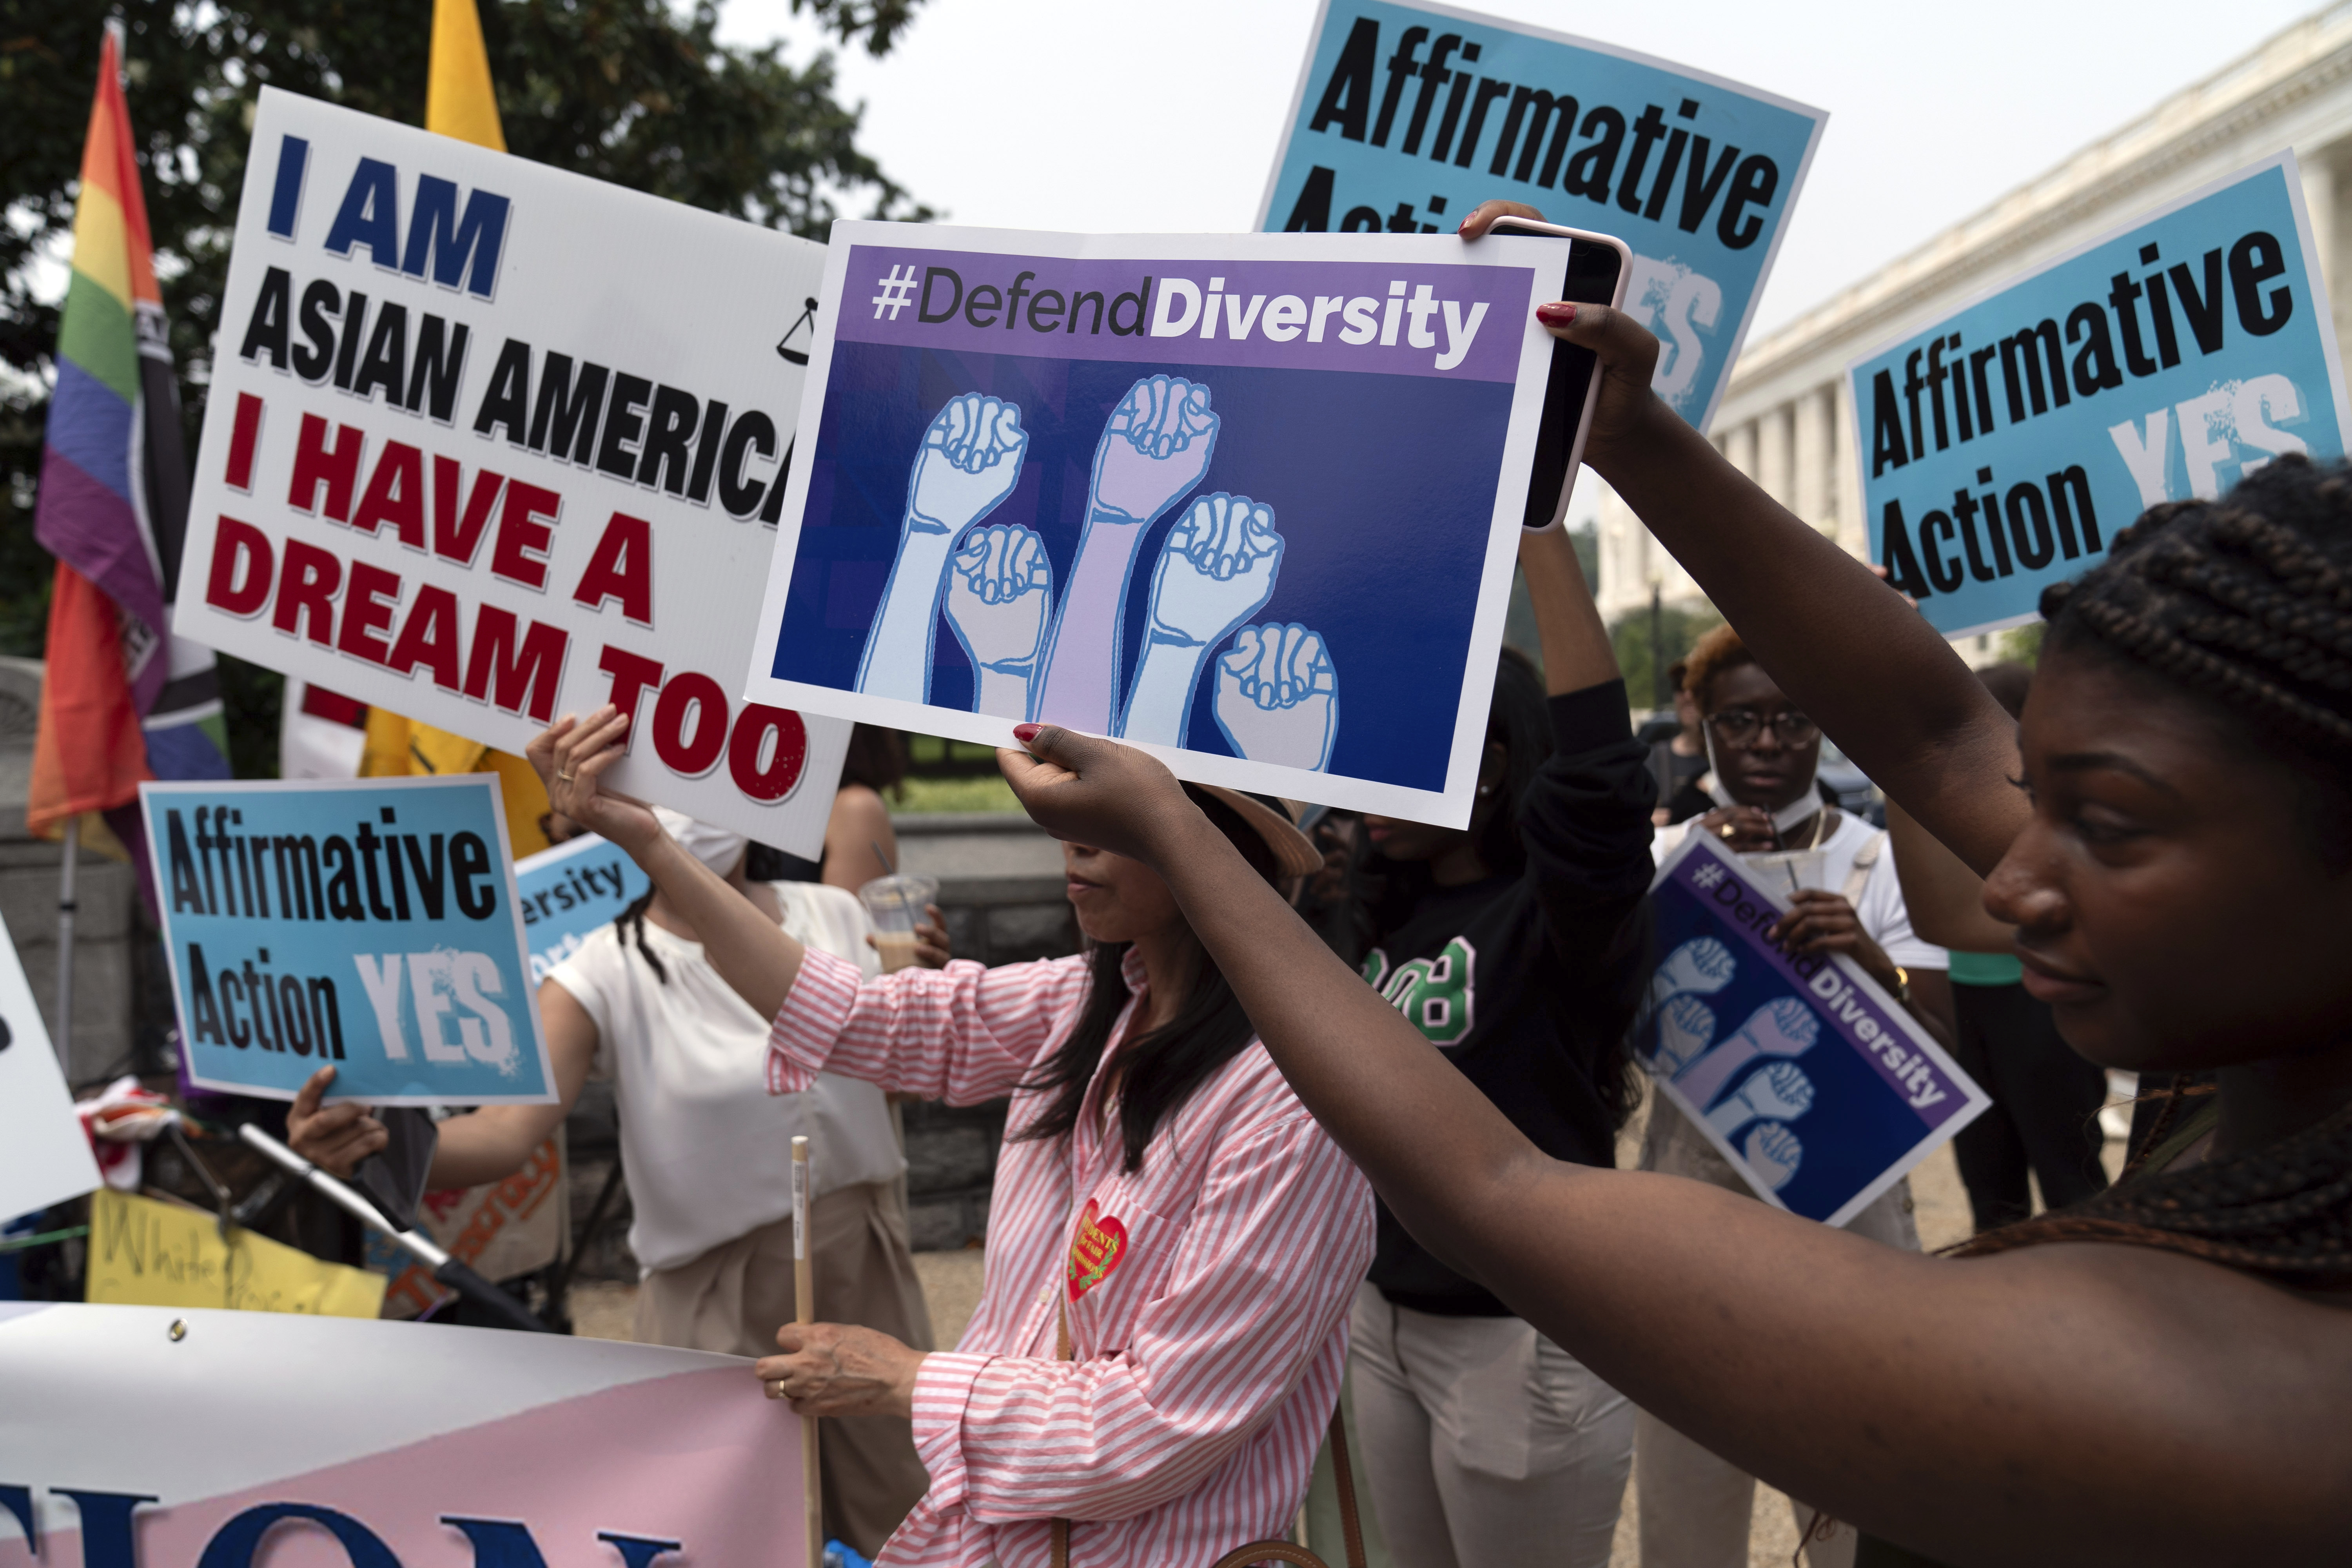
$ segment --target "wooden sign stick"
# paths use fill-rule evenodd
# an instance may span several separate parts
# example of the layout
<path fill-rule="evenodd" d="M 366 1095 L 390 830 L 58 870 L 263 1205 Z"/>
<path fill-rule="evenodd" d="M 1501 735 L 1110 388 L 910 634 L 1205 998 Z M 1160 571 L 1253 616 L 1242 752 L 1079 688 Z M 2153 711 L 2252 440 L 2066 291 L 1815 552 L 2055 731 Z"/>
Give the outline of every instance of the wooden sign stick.
<path fill-rule="evenodd" d="M 796 1322 L 804 1325 L 814 1322 L 813 1264 L 810 1233 L 810 1142 L 804 1135 L 792 1138 L 792 1190 L 794 1233 L 794 1272 Z M 803 1415 L 804 1508 L 806 1527 L 806 1568 L 823 1568 L 824 1552 L 820 1479 L 818 1418 L 813 1415 Z"/>

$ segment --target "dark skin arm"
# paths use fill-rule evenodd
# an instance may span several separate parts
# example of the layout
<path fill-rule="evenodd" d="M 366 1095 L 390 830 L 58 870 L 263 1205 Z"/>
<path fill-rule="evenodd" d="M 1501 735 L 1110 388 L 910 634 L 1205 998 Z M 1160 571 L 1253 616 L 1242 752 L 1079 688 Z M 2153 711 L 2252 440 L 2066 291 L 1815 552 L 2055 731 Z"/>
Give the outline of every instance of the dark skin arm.
<path fill-rule="evenodd" d="M 2352 1532 L 2352 1447 L 2342 1440 L 2342 1412 L 2352 1400 L 2352 1337 L 2342 1316 L 2215 1266 L 2124 1246 L 2055 1246 L 1960 1262 L 1898 1252 L 1694 1182 L 1556 1163 L 1542 1155 L 1401 1016 L 1327 950 L 1147 754 L 1045 727 L 1003 758 L 1007 777 L 1031 814 L 1053 834 L 1142 859 L 1163 877 L 1295 1089 L 1416 1237 L 1636 1401 L 1737 1464 L 1864 1529 L 1958 1565 L 2332 1562 Z"/>
<path fill-rule="evenodd" d="M 1980 874 L 1990 871 L 2031 814 L 2006 783 L 2016 756 L 2014 724 L 1937 633 L 1895 593 L 1826 536 L 1769 499 L 1651 391 L 1657 341 L 1622 313 L 1595 306 L 1560 307 L 1570 318 L 1543 321 L 1554 335 L 1598 352 L 1602 368 L 1585 457 L 1697 582 L 1780 686 L 1869 775 Z M 1487 202 L 1471 212 L 1459 231 L 1474 241 L 1502 216 L 1543 216 L 1522 204 Z"/>

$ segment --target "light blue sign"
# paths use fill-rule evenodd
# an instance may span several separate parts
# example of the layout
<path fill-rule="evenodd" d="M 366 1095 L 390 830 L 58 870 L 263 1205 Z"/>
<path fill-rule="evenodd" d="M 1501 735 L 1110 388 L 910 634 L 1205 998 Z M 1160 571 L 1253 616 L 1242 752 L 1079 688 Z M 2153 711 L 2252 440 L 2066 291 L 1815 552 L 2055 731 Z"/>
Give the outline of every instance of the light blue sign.
<path fill-rule="evenodd" d="M 1652 889 L 1658 963 L 1635 1031 L 1634 1054 L 1663 1093 L 1742 1174 L 1760 1198 L 1803 1216 L 1841 1226 L 1988 1107 L 1989 1098 L 1894 1000 L 1842 954 L 1790 957 L 1764 938 L 1790 905 L 1709 835 L 1691 834 L 1661 868 Z"/>
<path fill-rule="evenodd" d="M 556 1099 L 532 994 L 522 921 L 495 779 L 470 775 L 341 782 L 145 783 L 141 793 L 190 1080 L 200 1088 L 289 1100 L 320 1064 L 338 1068 L 331 1098 L 408 1105 L 548 1102 Z"/>
<path fill-rule="evenodd" d="M 1324 0 L 1258 226 L 1266 231 L 1449 233 L 1479 201 L 1502 197 L 1538 206 L 1549 221 L 1622 237 L 1635 253 L 1623 306 L 1661 339 L 1654 390 L 1698 429 L 1710 424 L 1826 120 L 1826 112 L 1698 71 L 1601 44 L 1443 6 Z"/>
<path fill-rule="evenodd" d="M 580 946 L 588 934 L 610 922 L 650 887 L 649 879 L 625 852 L 597 835 L 583 835 L 517 862 L 516 876 L 533 988 Z"/>
<path fill-rule="evenodd" d="M 1954 637 L 2034 619 L 2042 589 L 2098 564 L 2120 530 L 2158 502 L 2215 497 L 2281 453 L 2341 458 L 2352 437 L 2332 313 L 2322 284 L 2293 153 L 2284 153 L 2081 248 L 1854 364 L 1850 371 L 1874 554 L 1938 630 Z"/>

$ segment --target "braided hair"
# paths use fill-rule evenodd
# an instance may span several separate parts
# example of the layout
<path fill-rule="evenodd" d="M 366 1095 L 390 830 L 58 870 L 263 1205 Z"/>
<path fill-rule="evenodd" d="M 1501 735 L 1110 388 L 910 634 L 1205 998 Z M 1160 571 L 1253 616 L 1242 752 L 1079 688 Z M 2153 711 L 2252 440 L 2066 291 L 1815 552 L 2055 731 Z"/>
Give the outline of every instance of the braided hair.
<path fill-rule="evenodd" d="M 2352 468 L 2287 455 L 2244 479 L 2222 500 L 2161 504 L 2116 537 L 2108 560 L 2074 583 L 2053 585 L 2042 599 L 2050 647 L 2153 676 L 2195 698 L 2218 719 L 2305 777 L 2324 862 L 2338 872 L 2352 862 Z M 2121 1183 L 2080 1205 L 1985 1233 L 1952 1250 L 1969 1257 L 2067 1240 L 2124 1242 L 2193 1256 L 2293 1286 L 2352 1284 L 2352 1102 L 2303 1131 L 2262 1147 L 2172 1173 L 2151 1168 L 2151 1157 L 2179 1128 L 2183 1110 L 2211 1090 L 2201 1085 L 2172 1091 L 2150 1123 Z"/>
<path fill-rule="evenodd" d="M 667 985 L 668 977 L 665 966 L 647 943 L 645 933 L 647 913 L 654 897 L 654 889 L 649 888 L 629 904 L 614 921 L 615 928 L 625 955 L 633 932 L 638 952 L 654 973 L 658 983 Z"/>

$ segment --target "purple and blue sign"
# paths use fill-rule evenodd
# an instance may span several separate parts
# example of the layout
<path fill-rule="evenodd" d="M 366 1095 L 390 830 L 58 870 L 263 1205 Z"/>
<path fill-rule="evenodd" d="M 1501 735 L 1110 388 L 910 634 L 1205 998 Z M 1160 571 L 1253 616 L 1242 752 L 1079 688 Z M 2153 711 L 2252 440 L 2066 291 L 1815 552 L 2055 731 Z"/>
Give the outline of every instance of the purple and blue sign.
<path fill-rule="evenodd" d="M 1988 1107 L 1990 1099 L 1887 994 L 1850 960 L 1832 954 L 1790 957 L 1765 935 L 1790 907 L 1708 836 L 1691 834 L 1662 867 L 1653 888 L 1658 963 L 1636 1036 L 1636 1055 L 1660 1089 L 1766 1201 L 1808 1218 L 1841 1226 Z"/>
<path fill-rule="evenodd" d="M 1430 820 L 1466 821 L 1551 349 L 1532 311 L 1557 293 L 1571 242 L 1558 238 L 1277 235 L 1094 238 L 849 223 L 836 226 L 802 418 L 747 697 L 1000 745 L 1016 722 L 1046 721 L 1150 747 L 1188 778 Z"/>

